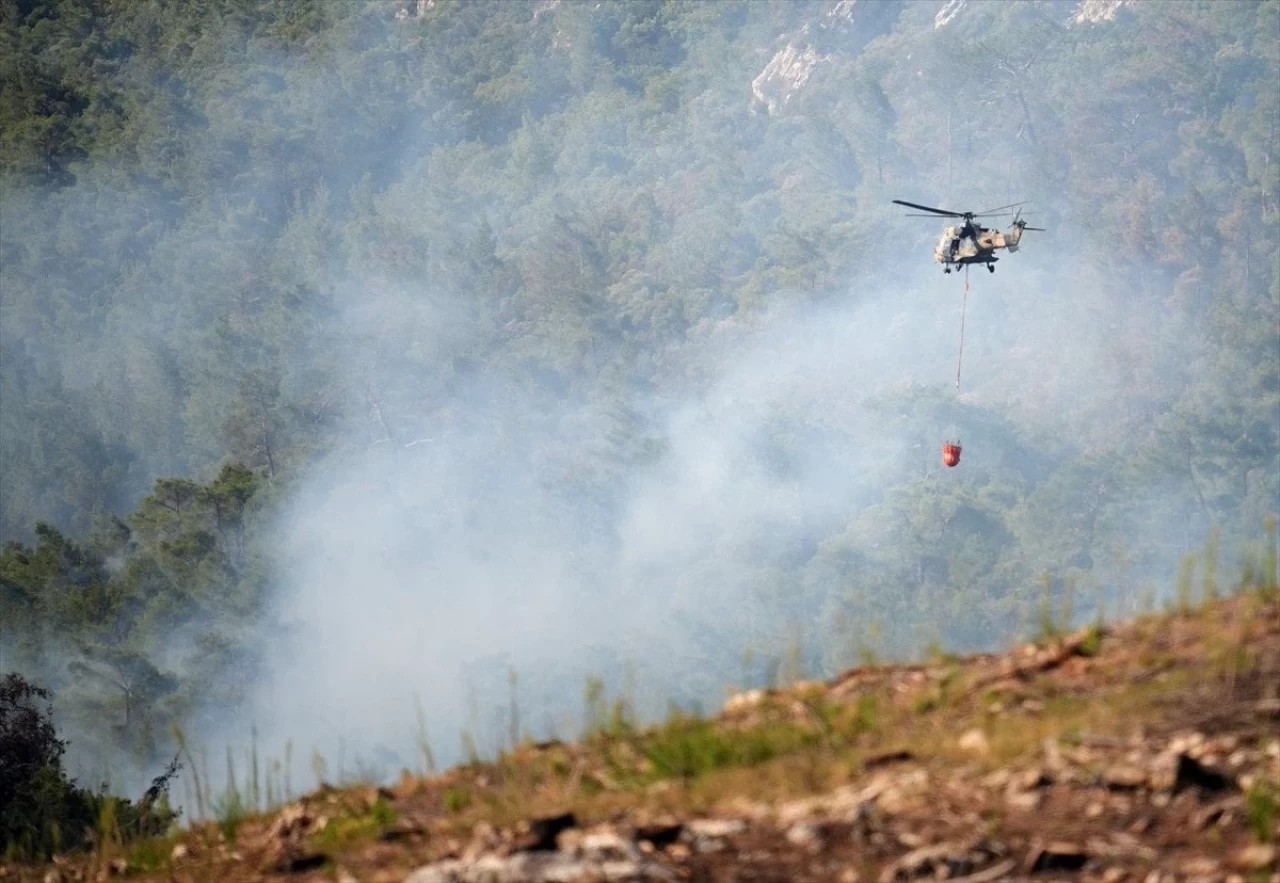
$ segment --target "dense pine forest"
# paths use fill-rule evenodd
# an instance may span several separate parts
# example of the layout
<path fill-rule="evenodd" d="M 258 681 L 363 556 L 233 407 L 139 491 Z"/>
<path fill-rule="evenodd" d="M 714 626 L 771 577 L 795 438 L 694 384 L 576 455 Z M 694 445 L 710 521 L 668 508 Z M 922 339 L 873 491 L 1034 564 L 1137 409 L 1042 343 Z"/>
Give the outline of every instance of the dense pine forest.
<path fill-rule="evenodd" d="M 88 783 L 146 781 L 175 753 L 174 726 L 215 752 L 256 732 L 273 756 L 292 738 L 300 779 L 313 745 L 396 773 L 426 731 L 442 764 L 516 734 L 562 732 L 582 709 L 583 678 L 597 677 L 654 715 L 669 701 L 717 703 L 725 685 L 831 672 L 860 658 L 992 646 L 1061 617 L 1119 616 L 1157 602 L 1188 581 L 1234 580 L 1280 503 L 1280 2 L 930 1 L 622 2 L 3 0 L 0 63 L 0 665 L 52 690 L 71 770 Z M 992 274 L 943 275 L 930 254 L 944 221 L 907 217 L 893 198 L 970 211 L 1023 201 L 1035 227 Z M 960 466 L 942 467 L 937 445 L 953 434 L 965 443 Z M 967 335 L 956 382 L 962 301 Z"/>

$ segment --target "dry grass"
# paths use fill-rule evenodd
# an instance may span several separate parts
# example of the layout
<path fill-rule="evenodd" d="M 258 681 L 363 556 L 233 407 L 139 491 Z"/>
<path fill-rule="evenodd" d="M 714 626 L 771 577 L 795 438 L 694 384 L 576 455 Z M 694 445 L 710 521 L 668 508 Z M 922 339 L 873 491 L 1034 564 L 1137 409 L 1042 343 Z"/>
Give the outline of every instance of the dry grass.
<path fill-rule="evenodd" d="M 410 868 L 457 846 L 478 822 L 508 827 L 533 817 L 572 811 L 583 821 L 716 813 L 730 806 L 767 805 L 818 794 L 858 780 L 876 760 L 905 751 L 923 768 L 942 775 L 961 768 L 978 772 L 1035 763 L 1049 738 L 1068 742 L 1083 736 L 1126 738 L 1138 727 L 1171 729 L 1196 723 L 1209 705 L 1229 714 L 1235 693 L 1253 691 L 1280 667 L 1280 601 L 1264 588 L 1221 598 L 1171 612 L 1152 614 L 1106 630 L 1095 624 L 1072 636 L 1059 635 L 1039 646 L 1039 656 L 1020 649 L 1002 657 L 984 656 L 961 660 L 939 656 L 924 666 L 884 666 L 844 674 L 829 682 L 775 690 L 746 711 L 712 721 L 676 715 L 661 725 L 640 730 L 593 694 L 592 736 L 577 743 L 536 746 L 524 741 L 494 762 L 472 764 L 432 776 L 406 776 L 386 799 L 371 788 L 323 789 L 306 800 L 328 823 L 308 840 L 312 848 L 333 857 L 379 851 L 383 861 Z M 183 861 L 181 880 L 244 879 L 230 850 L 263 839 L 273 814 L 253 811 L 262 793 L 248 781 L 245 799 L 220 818 L 173 837 L 135 842 L 124 849 L 108 835 L 94 861 L 100 870 L 121 854 L 139 879 L 168 879 L 174 871 L 171 850 L 180 839 L 197 859 Z M 1249 812 L 1257 830 L 1268 831 L 1279 794 L 1260 788 L 1249 795 Z M 958 736 L 975 727 L 986 735 L 985 753 L 961 749 Z M 389 833 L 398 828 L 431 832 L 420 840 L 389 842 Z M 204 806 L 227 805 L 231 797 L 198 793 Z"/>

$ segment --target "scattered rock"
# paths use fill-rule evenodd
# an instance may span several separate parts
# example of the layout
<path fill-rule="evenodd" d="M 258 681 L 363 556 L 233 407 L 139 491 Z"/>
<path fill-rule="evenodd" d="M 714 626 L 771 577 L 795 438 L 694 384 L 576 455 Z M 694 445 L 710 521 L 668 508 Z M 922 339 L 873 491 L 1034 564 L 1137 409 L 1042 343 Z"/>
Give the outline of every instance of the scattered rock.
<path fill-rule="evenodd" d="M 820 851 L 822 846 L 822 838 L 819 826 L 811 823 L 800 822 L 789 828 L 786 834 L 786 840 L 793 845 L 815 852 Z"/>
<path fill-rule="evenodd" d="M 690 821 L 685 827 L 692 836 L 710 838 L 721 838 L 735 835 L 746 829 L 746 823 L 736 819 L 702 819 Z"/>
<path fill-rule="evenodd" d="M 1003 850 L 995 845 L 981 841 L 974 843 L 965 843 L 952 841 L 919 848 L 912 851 L 885 867 L 879 878 L 879 883 L 892 883 L 925 876 L 955 878 L 970 874 L 976 867 L 1002 855 Z M 1017 864 L 1012 861 L 1006 869 L 1001 870 L 997 877 L 1002 875 Z M 979 879 L 987 879 L 981 875 L 975 875 Z M 970 883 L 979 883 L 975 879 Z"/>
<path fill-rule="evenodd" d="M 963 848 L 953 843 L 943 843 L 913 850 L 887 866 L 882 872 L 879 878 L 879 883 L 890 883 L 922 876 L 939 876 L 939 872 L 946 868 L 954 856 L 963 854 Z"/>
<path fill-rule="evenodd" d="M 926 845 L 928 841 L 922 836 L 911 831 L 902 831 L 897 833 L 896 838 L 898 843 L 910 850 L 917 849 Z"/>
<path fill-rule="evenodd" d="M 1103 871 L 1099 879 L 1101 883 L 1122 883 L 1128 876 L 1128 872 L 1122 868 L 1113 866 Z"/>
<path fill-rule="evenodd" d="M 983 731 L 975 728 L 968 731 L 963 734 L 958 741 L 958 745 L 961 750 L 975 754 L 984 755 L 989 752 L 989 743 Z"/>
<path fill-rule="evenodd" d="M 1120 859 L 1136 859 L 1146 862 L 1154 861 L 1158 855 L 1155 850 L 1145 845 L 1132 835 L 1122 832 L 1112 832 L 1107 840 L 1100 838 L 1089 838 L 1086 847 L 1088 853 L 1092 855 Z"/>
<path fill-rule="evenodd" d="M 1030 790 L 1048 786 L 1053 784 L 1053 779 L 1043 768 L 1035 767 L 1013 777 L 1014 786 L 1023 790 Z"/>
<path fill-rule="evenodd" d="M 1273 868 L 1276 862 L 1276 847 L 1269 844 L 1252 844 L 1238 850 L 1232 857 L 1232 865 L 1239 870 L 1255 871 Z"/>
<path fill-rule="evenodd" d="M 675 881 L 675 874 L 609 828 L 583 833 L 574 847 L 559 852 L 547 850 L 525 851 L 506 856 L 487 854 L 473 861 L 450 859 L 422 867 L 411 873 L 404 883 L 542 883 L 567 883 L 571 881 L 591 881 L 595 883 L 632 883 L 636 881 Z M 673 854 L 681 844 L 672 845 Z"/>
<path fill-rule="evenodd" d="M 1185 860 L 1179 865 L 1180 873 L 1192 878 L 1209 878 L 1218 876 L 1220 872 L 1220 864 L 1215 860 L 1204 856 Z"/>
<path fill-rule="evenodd" d="M 1243 805 L 1243 797 L 1236 795 L 1218 801 L 1196 812 L 1191 818 L 1191 827 L 1195 830 L 1201 830 L 1229 819 L 1232 812 Z"/>
<path fill-rule="evenodd" d="M 691 856 L 691 851 L 689 846 L 683 843 L 675 843 L 667 851 L 668 855 L 674 859 L 679 861 L 683 861 Z"/>
<path fill-rule="evenodd" d="M 1168 745 L 1168 750 L 1174 754 L 1190 754 L 1196 752 L 1205 740 L 1204 734 L 1196 732 L 1182 734 L 1171 739 Z"/>
<path fill-rule="evenodd" d="M 1088 860 L 1088 853 L 1078 845 L 1065 842 L 1055 842 L 1032 850 L 1027 861 L 1028 870 L 1032 873 L 1047 871 L 1073 871 L 1081 869 Z"/>
<path fill-rule="evenodd" d="M 1036 809 L 1039 805 L 1041 801 L 1041 795 L 1035 791 L 1014 791 L 1006 794 L 1006 803 L 1010 808 L 1021 811 L 1030 811 Z"/>
<path fill-rule="evenodd" d="M 397 798 L 396 793 L 385 787 L 379 786 L 366 788 L 361 794 L 360 797 L 366 807 L 372 807 L 380 801 L 388 803 L 395 802 Z"/>
<path fill-rule="evenodd" d="M 765 692 L 760 689 L 755 689 L 742 693 L 734 694 L 724 703 L 723 710 L 725 714 L 730 715 L 741 713 L 756 707 L 761 704 L 765 697 Z"/>
<path fill-rule="evenodd" d="M 178 843 L 173 848 L 171 855 L 171 861 L 178 862 L 184 860 L 190 855 L 189 847 L 183 843 Z"/>
<path fill-rule="evenodd" d="M 1002 880 L 1016 867 L 1017 862 L 1013 859 L 1008 859 L 985 870 L 950 880 L 950 883 L 991 883 L 991 881 Z"/>
<path fill-rule="evenodd" d="M 1045 739 L 1043 743 L 1043 748 L 1046 767 L 1055 774 L 1059 775 L 1067 769 L 1067 764 L 1059 748 L 1057 740 L 1051 737 Z"/>
<path fill-rule="evenodd" d="M 268 836 L 275 838 L 284 838 L 297 833 L 305 833 L 313 820 L 305 805 L 301 803 L 293 803 L 286 806 L 280 810 L 268 831 Z"/>
<path fill-rule="evenodd" d="M 633 845 L 624 839 L 615 831 L 611 829 L 602 829 L 585 833 L 581 840 L 577 851 L 583 854 L 592 856 L 597 859 L 610 860 L 624 860 L 638 855 Z"/>
<path fill-rule="evenodd" d="M 1009 784 L 1012 778 L 1011 772 L 1006 768 L 999 768 L 990 773 L 981 780 L 983 785 L 990 788 L 1000 788 Z"/>
<path fill-rule="evenodd" d="M 1107 768 L 1102 775 L 1102 780 L 1107 787 L 1113 790 L 1135 790 L 1144 786 L 1147 781 L 1147 773 L 1137 767 L 1125 764 L 1117 764 Z"/>
<path fill-rule="evenodd" d="M 870 804 L 879 803 L 890 813 L 924 788 L 928 780 L 927 773 L 921 769 L 894 778 L 885 773 L 877 774 L 865 787 L 845 786 L 823 795 L 791 801 L 778 806 L 774 814 L 778 824 L 786 828 L 794 823 L 817 815 L 854 820 L 861 818 Z"/>

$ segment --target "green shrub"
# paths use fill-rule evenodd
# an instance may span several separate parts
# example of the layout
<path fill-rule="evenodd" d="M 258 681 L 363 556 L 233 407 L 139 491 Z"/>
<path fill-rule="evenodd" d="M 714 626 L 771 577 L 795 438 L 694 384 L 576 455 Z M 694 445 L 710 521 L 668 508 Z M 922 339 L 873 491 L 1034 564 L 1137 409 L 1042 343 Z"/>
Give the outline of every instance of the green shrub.
<path fill-rule="evenodd" d="M 90 792 L 68 779 L 61 762 L 67 743 L 58 737 L 52 722 L 51 692 L 27 681 L 19 673 L 10 673 L 0 680 L 0 854 L 48 860 L 55 853 L 79 847 L 101 818 L 111 818 L 116 835 L 125 840 L 164 833 L 178 816 L 167 804 L 168 786 L 180 766 L 176 758 L 136 804 L 124 799 Z"/>
<path fill-rule="evenodd" d="M 461 787 L 447 789 L 444 793 L 443 798 L 444 805 L 447 811 L 451 813 L 459 813 L 466 809 L 471 803 L 471 796 L 468 789 Z"/>

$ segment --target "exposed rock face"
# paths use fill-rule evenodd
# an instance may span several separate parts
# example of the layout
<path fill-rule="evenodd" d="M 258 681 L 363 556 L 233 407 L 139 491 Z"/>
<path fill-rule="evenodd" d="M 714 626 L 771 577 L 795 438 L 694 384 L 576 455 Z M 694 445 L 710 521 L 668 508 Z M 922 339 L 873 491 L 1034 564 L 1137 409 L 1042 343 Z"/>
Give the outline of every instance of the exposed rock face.
<path fill-rule="evenodd" d="M 1080 0 L 1066 23 L 1070 25 L 1097 24 L 1114 20 L 1120 9 L 1133 4 L 1136 0 Z M 934 24 L 935 29 L 944 28 L 969 7 L 969 0 L 945 0 L 935 15 Z"/>
<path fill-rule="evenodd" d="M 558 8 L 561 4 L 561 0 L 538 0 L 533 5 L 532 15 L 535 20 L 544 13 L 551 12 Z"/>
<path fill-rule="evenodd" d="M 782 36 L 783 45 L 751 83 L 753 109 L 763 108 L 771 115 L 778 113 L 804 86 L 816 69 L 833 58 L 835 49 L 842 53 L 855 52 L 872 37 L 889 29 L 899 14 L 902 5 L 894 0 L 835 0 L 824 12 L 792 34 Z"/>
<path fill-rule="evenodd" d="M 426 16 L 427 11 L 435 6 L 436 0 L 410 0 L 405 6 L 396 12 L 395 18 L 402 21 L 411 18 L 422 18 Z"/>
<path fill-rule="evenodd" d="M 819 56 L 811 46 L 800 49 L 789 42 L 783 49 L 779 50 L 751 84 L 752 93 L 756 101 L 764 105 L 770 115 L 775 114 L 804 85 L 819 62 L 825 60 L 829 56 Z"/>
<path fill-rule="evenodd" d="M 944 27 L 954 19 L 967 5 L 967 0 L 948 0 L 935 16 L 935 30 Z"/>
<path fill-rule="evenodd" d="M 1132 4 L 1134 0 L 1081 0 L 1074 15 L 1071 19 L 1071 24 L 1094 24 L 1113 20 L 1121 8 Z"/>

